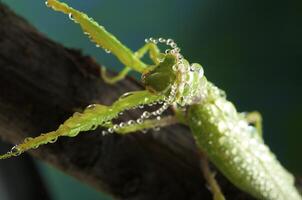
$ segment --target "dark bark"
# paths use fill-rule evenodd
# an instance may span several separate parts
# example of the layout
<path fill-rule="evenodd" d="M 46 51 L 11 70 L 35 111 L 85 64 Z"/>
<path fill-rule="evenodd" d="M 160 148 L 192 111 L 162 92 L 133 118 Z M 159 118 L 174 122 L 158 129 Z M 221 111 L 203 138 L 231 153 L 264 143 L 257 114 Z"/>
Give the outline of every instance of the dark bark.
<path fill-rule="evenodd" d="M 12 143 L 19 143 L 26 137 L 53 130 L 77 109 L 81 109 L 92 103 L 110 104 L 126 91 L 140 90 L 139 84 L 134 80 L 129 78 L 113 86 L 107 85 L 98 77 L 100 66 L 91 58 L 83 55 L 77 50 L 68 49 L 48 39 L 38 32 L 25 21 L 1 5 L 0 12 L 0 134 L 3 139 Z M 121 199 L 141 200 L 154 199 L 211 199 L 211 195 L 206 187 L 200 170 L 197 152 L 190 133 L 186 128 L 178 125 L 162 129 L 159 133 L 137 134 L 122 136 L 113 134 L 103 137 L 100 133 L 101 129 L 80 134 L 75 138 L 61 138 L 54 144 L 48 144 L 36 150 L 30 151 L 32 155 L 53 165 L 65 172 L 96 188 Z M 239 191 L 218 174 L 219 182 L 228 199 L 252 199 L 245 194 Z"/>

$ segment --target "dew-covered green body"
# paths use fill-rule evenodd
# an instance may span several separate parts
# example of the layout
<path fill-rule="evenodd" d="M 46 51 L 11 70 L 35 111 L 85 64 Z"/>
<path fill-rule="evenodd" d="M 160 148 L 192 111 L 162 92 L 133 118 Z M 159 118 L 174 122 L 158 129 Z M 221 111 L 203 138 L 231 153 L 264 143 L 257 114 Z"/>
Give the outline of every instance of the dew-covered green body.
<path fill-rule="evenodd" d="M 235 185 L 258 199 L 275 200 L 300 200 L 301 198 L 294 186 L 294 177 L 284 169 L 274 155 L 264 143 L 263 140 L 254 127 L 249 125 L 242 114 L 238 113 L 232 103 L 226 100 L 219 89 L 208 81 L 207 88 L 207 97 L 197 104 L 190 106 L 188 113 L 188 122 L 197 143 L 200 148 L 223 174 Z"/>

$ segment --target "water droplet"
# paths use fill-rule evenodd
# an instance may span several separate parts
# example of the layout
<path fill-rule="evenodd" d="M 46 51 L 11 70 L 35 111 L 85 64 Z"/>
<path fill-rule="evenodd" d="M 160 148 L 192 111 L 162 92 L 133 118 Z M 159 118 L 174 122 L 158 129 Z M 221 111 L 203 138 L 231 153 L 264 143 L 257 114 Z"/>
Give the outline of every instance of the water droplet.
<path fill-rule="evenodd" d="M 45 3 L 45 4 L 47 7 L 51 7 L 50 6 L 47 0 Z"/>
<path fill-rule="evenodd" d="M 159 42 L 163 43 L 167 41 L 163 38 L 159 38 Z"/>
<path fill-rule="evenodd" d="M 167 45 L 170 45 L 175 42 L 171 39 L 168 39 L 166 42 Z"/>
<path fill-rule="evenodd" d="M 227 130 L 227 126 L 225 122 L 224 121 L 220 121 L 218 124 L 218 130 L 222 133 L 223 133 Z"/>
<path fill-rule="evenodd" d="M 96 104 L 92 104 L 90 105 L 89 105 L 85 108 L 92 110 L 90 109 L 94 109 L 96 106 Z"/>
<path fill-rule="evenodd" d="M 70 20 L 74 21 L 74 19 L 72 13 L 68 13 L 70 14 L 68 15 Z"/>
<path fill-rule="evenodd" d="M 101 46 L 97 44 L 95 46 L 98 48 Z"/>
<path fill-rule="evenodd" d="M 144 111 L 142 115 L 142 118 L 149 118 L 150 117 L 150 113 L 148 111 Z"/>
<path fill-rule="evenodd" d="M 58 137 L 56 137 L 52 139 L 48 142 L 51 143 L 55 143 L 57 141 Z"/>
<path fill-rule="evenodd" d="M 123 122 L 122 121 L 119 125 L 120 129 L 121 128 L 125 127 L 125 123 Z"/>
<path fill-rule="evenodd" d="M 17 156 L 21 154 L 21 152 L 17 145 L 13 146 L 10 152 L 15 156 Z"/>
<path fill-rule="evenodd" d="M 143 123 L 143 119 L 140 118 L 135 121 L 139 124 L 142 124 Z"/>
<path fill-rule="evenodd" d="M 109 128 L 108 131 L 109 133 L 113 133 L 114 132 L 113 128 Z"/>
<path fill-rule="evenodd" d="M 172 67 L 173 71 L 177 71 L 178 70 L 178 66 L 177 65 L 173 65 Z"/>
<path fill-rule="evenodd" d="M 123 99 L 132 95 L 133 95 L 133 92 L 126 92 L 128 93 L 124 93 L 119 99 Z"/>
<path fill-rule="evenodd" d="M 102 133 L 102 134 L 104 137 L 107 133 L 107 131 L 103 130 Z"/>
<path fill-rule="evenodd" d="M 142 109 L 144 108 L 144 105 L 139 105 L 139 108 Z"/>
<path fill-rule="evenodd" d="M 107 54 L 108 52 L 108 54 L 112 52 L 108 49 L 104 49 Z"/>

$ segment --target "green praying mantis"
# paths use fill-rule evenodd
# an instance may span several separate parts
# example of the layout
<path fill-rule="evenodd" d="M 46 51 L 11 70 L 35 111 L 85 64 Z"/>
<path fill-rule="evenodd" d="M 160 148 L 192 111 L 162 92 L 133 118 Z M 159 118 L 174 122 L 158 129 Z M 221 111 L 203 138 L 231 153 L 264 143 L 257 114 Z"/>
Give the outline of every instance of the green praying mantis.
<path fill-rule="evenodd" d="M 24 142 L 13 147 L 8 153 L 1 155 L 0 159 L 5 159 L 13 156 L 17 156 L 26 151 L 48 143 L 54 143 L 61 136 L 75 137 L 81 132 L 94 129 L 99 126 L 106 128 L 101 134 L 119 133 L 124 134 L 167 126 L 176 123 L 182 123 L 190 128 L 199 150 L 237 187 L 258 199 L 275 200 L 298 200 L 302 199 L 294 184 L 294 178 L 279 162 L 262 139 L 261 118 L 257 112 L 247 113 L 238 113 L 234 105 L 226 99 L 225 93 L 205 78 L 203 67 L 196 63 L 190 63 L 180 54 L 180 49 L 172 39 L 156 38 L 145 39 L 146 44 L 137 51 L 133 52 L 125 46 L 116 38 L 84 13 L 80 12 L 57 0 L 47 0 L 46 5 L 54 10 L 62 12 L 69 15 L 70 19 L 79 24 L 83 30 L 96 45 L 115 55 L 125 67 L 117 76 L 109 78 L 104 67 L 102 71 L 102 77 L 109 85 L 121 80 L 131 71 L 136 71 L 142 75 L 142 82 L 146 90 L 130 92 L 123 95 L 110 106 L 95 104 L 89 106 L 81 113 L 76 113 L 64 122 L 57 130 L 32 138 L 25 138 Z M 160 107 L 153 111 L 145 111 L 135 120 L 114 124 L 113 120 L 119 117 L 119 114 L 125 111 L 151 104 L 156 104 Z M 213 194 L 213 198 L 217 200 L 225 199 L 210 170 L 205 165 L 203 171 Z M 141 59 L 148 52 L 153 64 L 151 65 L 144 63 Z M 169 108 L 173 109 L 174 115 L 170 116 L 163 116 L 164 111 Z M 160 51 L 158 44 L 167 45 L 169 49 L 164 52 Z"/>

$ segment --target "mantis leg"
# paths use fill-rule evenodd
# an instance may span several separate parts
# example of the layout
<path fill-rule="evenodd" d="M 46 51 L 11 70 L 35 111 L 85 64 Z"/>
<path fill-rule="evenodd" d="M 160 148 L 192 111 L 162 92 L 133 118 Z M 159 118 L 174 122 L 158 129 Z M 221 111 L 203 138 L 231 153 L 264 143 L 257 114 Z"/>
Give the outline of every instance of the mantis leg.
<path fill-rule="evenodd" d="M 47 0 L 46 5 L 54 10 L 59 11 L 63 13 L 70 15 L 69 16 L 74 22 L 79 24 L 83 30 L 85 34 L 87 34 L 91 40 L 101 47 L 115 55 L 120 61 L 122 63 L 126 66 L 137 72 L 142 73 L 147 66 L 147 65 L 140 60 L 130 49 L 125 46 L 114 36 L 110 33 L 102 26 L 101 26 L 91 18 L 85 14 L 69 6 L 68 5 L 57 0 Z"/>
<path fill-rule="evenodd" d="M 107 75 L 106 70 L 106 68 L 104 67 L 101 68 L 101 78 L 108 84 L 114 84 L 119 81 L 123 80 L 131 70 L 131 68 L 130 68 L 126 66 L 126 67 L 115 76 L 111 77 Z"/>
<path fill-rule="evenodd" d="M 149 50 L 149 55 L 152 61 L 156 64 L 160 63 L 159 62 L 160 56 L 160 51 L 156 44 L 151 43 L 147 43 L 137 51 L 133 55 L 139 59 L 142 58 Z M 131 71 L 131 67 L 126 66 L 122 71 L 118 73 L 118 75 L 111 77 L 109 77 L 106 73 L 106 68 L 104 67 L 102 67 L 101 74 L 101 76 L 106 83 L 110 84 L 114 84 L 119 81 L 125 78 L 127 74 Z"/>
<path fill-rule="evenodd" d="M 258 132 L 261 139 L 263 136 L 262 119 L 262 118 L 261 114 L 257 111 L 252 111 L 254 112 L 247 113 L 245 117 L 248 123 L 250 123 L 254 124 Z"/>
<path fill-rule="evenodd" d="M 81 113 L 76 113 L 71 117 L 64 122 L 57 130 L 50 132 L 42 134 L 40 136 L 33 138 L 25 138 L 23 143 L 17 145 L 13 147 L 11 151 L 4 155 L 0 155 L 0 159 L 3 159 L 19 155 L 24 152 L 28 150 L 37 148 L 41 145 L 49 143 L 55 143 L 59 136 L 64 136 L 73 137 L 77 136 L 80 132 L 92 130 L 100 126 L 108 127 L 112 123 L 111 120 L 117 118 L 119 114 L 124 111 L 138 106 L 152 103 L 163 100 L 164 96 L 155 95 L 150 93 L 147 91 L 137 91 L 135 92 L 127 93 L 122 96 L 115 102 L 111 106 L 99 105 L 93 105 L 89 106 Z"/>
<path fill-rule="evenodd" d="M 158 60 L 161 58 L 161 54 L 159 49 L 157 45 L 153 43 L 149 43 L 151 42 L 147 43 L 137 51 L 135 52 L 135 56 L 139 57 L 137 58 L 142 58 L 149 50 L 149 55 L 151 59 L 154 63 L 155 64 L 159 64 L 160 61 Z"/>
<path fill-rule="evenodd" d="M 210 170 L 208 159 L 204 156 L 202 156 L 201 159 L 201 169 L 206 180 L 208 184 L 213 195 L 213 200 L 225 200 L 225 198 L 215 178 L 215 174 Z"/>

